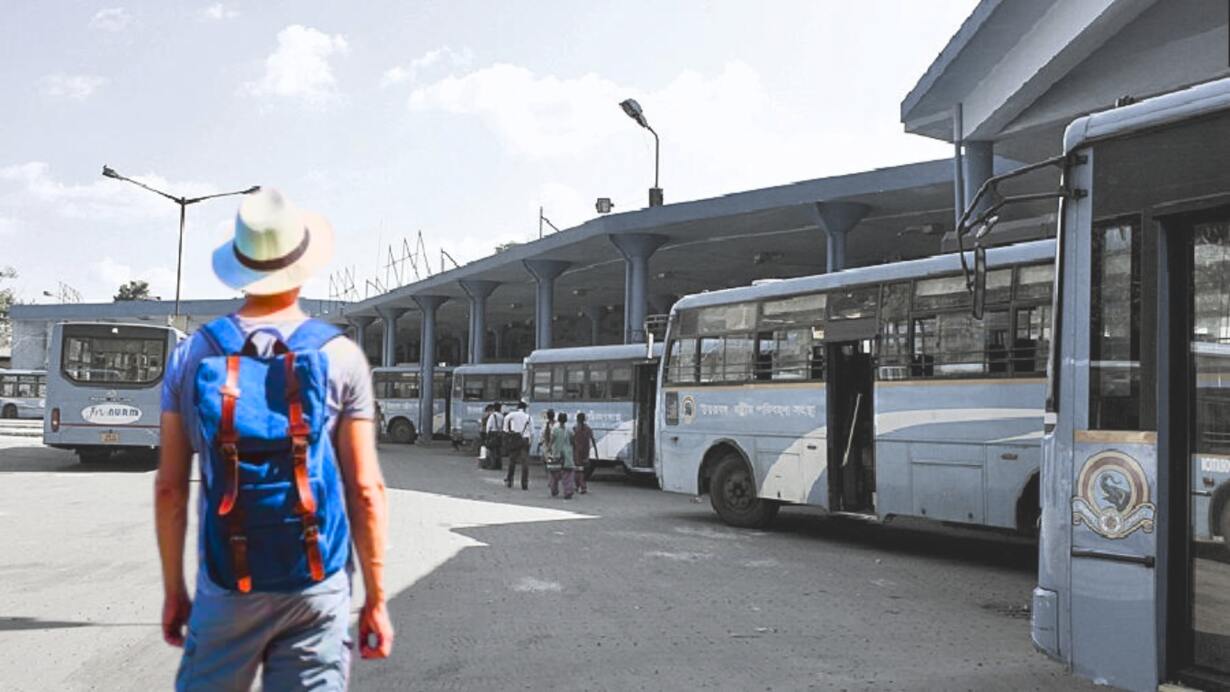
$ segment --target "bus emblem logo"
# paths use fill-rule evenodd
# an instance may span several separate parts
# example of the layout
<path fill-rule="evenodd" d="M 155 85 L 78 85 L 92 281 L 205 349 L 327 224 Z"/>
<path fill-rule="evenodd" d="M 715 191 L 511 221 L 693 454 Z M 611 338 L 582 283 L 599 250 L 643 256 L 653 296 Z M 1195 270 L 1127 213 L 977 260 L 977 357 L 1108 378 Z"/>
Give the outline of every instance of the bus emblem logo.
<path fill-rule="evenodd" d="M 680 407 L 681 418 L 685 424 L 689 424 L 694 421 L 696 413 L 696 404 L 693 396 L 688 395 L 683 397 Z"/>
<path fill-rule="evenodd" d="M 1116 540 L 1125 538 L 1139 529 L 1152 534 L 1156 509 L 1151 500 L 1148 480 L 1139 461 L 1118 451 L 1104 451 L 1086 461 L 1077 479 L 1076 496 L 1072 499 L 1073 525 L 1085 524 L 1093 531 L 1105 538 Z"/>
<path fill-rule="evenodd" d="M 101 425 L 125 425 L 135 423 L 141 419 L 142 412 L 139 408 L 129 405 L 113 403 L 106 403 L 88 406 L 81 411 L 82 419 L 89 423 Z"/>

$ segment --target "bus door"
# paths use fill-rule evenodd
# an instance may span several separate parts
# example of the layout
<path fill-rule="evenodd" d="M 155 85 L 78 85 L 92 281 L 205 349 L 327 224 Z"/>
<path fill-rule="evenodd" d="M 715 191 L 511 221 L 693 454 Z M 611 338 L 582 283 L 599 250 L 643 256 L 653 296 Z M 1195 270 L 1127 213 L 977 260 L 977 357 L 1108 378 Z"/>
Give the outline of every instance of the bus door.
<path fill-rule="evenodd" d="M 634 364 L 634 387 L 633 391 L 635 423 L 634 455 L 632 461 L 633 468 L 653 470 L 654 461 L 654 429 L 658 366 L 656 360 Z"/>
<path fill-rule="evenodd" d="M 874 366 L 871 338 L 852 341 L 832 342 L 827 343 L 827 354 L 828 466 L 831 508 L 836 511 L 872 514 L 875 510 Z"/>
<path fill-rule="evenodd" d="M 1180 548 L 1171 552 L 1167 573 L 1171 581 L 1171 626 L 1177 669 L 1194 674 L 1194 683 L 1208 682 L 1201 673 L 1211 673 L 1218 685 L 1230 683 L 1230 279 L 1230 206 L 1164 223 L 1170 246 L 1178 245 L 1181 265 L 1169 264 L 1172 313 L 1186 314 L 1186 319 L 1166 319 L 1171 335 L 1167 341 L 1171 352 L 1187 356 L 1173 359 L 1187 365 L 1170 368 L 1171 399 L 1183 402 L 1169 415 L 1169 442 L 1163 452 L 1171 481 L 1173 536 Z"/>

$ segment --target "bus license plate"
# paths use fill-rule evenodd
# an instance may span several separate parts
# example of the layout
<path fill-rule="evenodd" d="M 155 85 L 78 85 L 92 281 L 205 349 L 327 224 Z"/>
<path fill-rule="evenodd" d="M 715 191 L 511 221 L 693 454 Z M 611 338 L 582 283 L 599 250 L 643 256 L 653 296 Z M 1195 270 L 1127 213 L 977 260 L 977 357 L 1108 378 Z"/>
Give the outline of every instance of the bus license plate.
<path fill-rule="evenodd" d="M 102 432 L 100 436 L 102 444 L 119 444 L 119 436 L 117 432 Z"/>

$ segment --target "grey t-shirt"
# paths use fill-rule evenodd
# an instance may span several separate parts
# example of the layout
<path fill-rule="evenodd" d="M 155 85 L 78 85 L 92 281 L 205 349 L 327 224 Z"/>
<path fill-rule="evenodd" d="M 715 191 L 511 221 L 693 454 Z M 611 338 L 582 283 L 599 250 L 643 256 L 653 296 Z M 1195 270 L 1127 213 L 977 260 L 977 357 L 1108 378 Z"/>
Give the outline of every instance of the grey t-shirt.
<path fill-rule="evenodd" d="M 369 365 L 357 344 L 345 337 L 336 337 L 321 349 L 328 361 L 328 387 L 325 429 L 329 438 L 333 440 L 339 418 L 374 419 L 375 411 L 372 383 Z M 167 364 L 161 392 L 161 411 L 180 413 L 186 433 L 194 452 L 199 452 L 209 444 L 202 436 L 194 401 L 195 375 L 201 359 L 218 354 L 204 336 L 198 332 L 177 346 Z M 303 318 L 273 322 L 234 315 L 246 337 L 256 331 L 275 331 L 285 340 L 304 322 Z M 273 347 L 272 334 L 261 333 L 254 341 L 264 355 Z M 203 569 L 198 571 L 198 587 L 212 592 L 220 589 L 211 583 Z M 203 492 L 197 510 L 206 511 Z M 208 465 L 199 468 L 202 475 L 208 474 Z"/>

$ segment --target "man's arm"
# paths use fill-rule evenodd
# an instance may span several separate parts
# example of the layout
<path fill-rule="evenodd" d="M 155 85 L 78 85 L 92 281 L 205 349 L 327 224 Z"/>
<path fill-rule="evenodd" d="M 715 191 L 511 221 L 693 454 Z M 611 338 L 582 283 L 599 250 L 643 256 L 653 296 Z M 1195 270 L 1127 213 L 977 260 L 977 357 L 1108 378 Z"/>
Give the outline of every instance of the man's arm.
<path fill-rule="evenodd" d="M 184 642 L 184 630 L 191 611 L 191 603 L 184 577 L 183 563 L 188 506 L 192 451 L 184 430 L 180 413 L 165 412 L 161 414 L 160 451 L 159 465 L 155 479 L 155 523 L 162 570 L 164 590 L 164 604 L 162 618 L 163 635 L 168 644 L 181 647 Z"/>
<path fill-rule="evenodd" d="M 339 460 L 346 488 L 347 508 L 355 546 L 363 576 L 366 598 L 360 617 L 360 653 L 363 658 L 385 658 L 392 650 L 394 633 L 386 607 L 383 577 L 384 559 L 388 529 L 388 516 L 385 484 L 378 461 L 373 421 L 345 416 L 339 421 L 338 438 Z M 378 639 L 374 644 L 369 640 L 373 634 Z"/>

